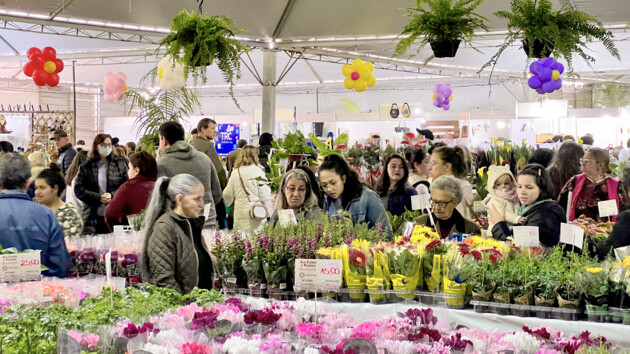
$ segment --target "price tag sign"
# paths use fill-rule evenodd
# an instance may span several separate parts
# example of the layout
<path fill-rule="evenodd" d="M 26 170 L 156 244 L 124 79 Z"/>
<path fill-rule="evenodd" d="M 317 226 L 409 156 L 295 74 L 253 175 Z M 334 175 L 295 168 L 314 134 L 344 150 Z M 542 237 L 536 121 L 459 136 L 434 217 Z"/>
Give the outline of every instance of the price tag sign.
<path fill-rule="evenodd" d="M 617 204 L 615 200 L 605 200 L 607 201 L 602 201 L 598 202 L 599 216 L 602 217 L 608 217 L 618 215 L 618 211 Z"/>
<path fill-rule="evenodd" d="M 584 240 L 584 230 L 580 227 L 573 225 L 565 223 L 561 223 L 561 229 L 560 242 L 566 244 L 573 245 L 578 248 L 582 249 Z"/>
<path fill-rule="evenodd" d="M 209 204 L 204 205 L 204 209 L 203 214 L 206 219 L 208 219 L 208 218 L 210 211 L 211 205 L 212 207 L 211 203 L 207 203 Z"/>
<path fill-rule="evenodd" d="M 20 281 L 34 281 L 41 280 L 41 251 L 34 251 L 27 253 L 20 253 L 19 274 Z"/>
<path fill-rule="evenodd" d="M 326 291 L 338 291 L 342 283 L 342 260 L 316 259 L 296 259 L 295 264 L 295 285 L 296 291 L 307 291 L 311 292 Z"/>
<path fill-rule="evenodd" d="M 515 246 L 520 247 L 537 247 L 539 244 L 539 228 L 536 226 L 515 226 L 513 229 L 513 237 Z"/>
<path fill-rule="evenodd" d="M 0 280 L 3 282 L 19 282 L 20 280 L 19 274 L 20 270 L 20 254 L 4 254 L 0 256 Z"/>
<path fill-rule="evenodd" d="M 431 208 L 430 199 L 430 195 L 428 194 L 424 194 L 420 195 L 412 195 L 411 198 L 412 206 L 412 210 L 429 209 Z"/>
<path fill-rule="evenodd" d="M 286 226 L 291 224 L 296 225 L 297 223 L 296 217 L 293 209 L 283 209 L 278 211 L 278 220 L 281 226 Z"/>

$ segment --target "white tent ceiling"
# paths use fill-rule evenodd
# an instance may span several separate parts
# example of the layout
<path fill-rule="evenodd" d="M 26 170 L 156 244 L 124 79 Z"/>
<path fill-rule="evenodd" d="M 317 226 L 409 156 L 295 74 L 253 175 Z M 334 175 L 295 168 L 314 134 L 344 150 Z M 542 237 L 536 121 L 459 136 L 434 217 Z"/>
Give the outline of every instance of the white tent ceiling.
<path fill-rule="evenodd" d="M 487 0 L 478 11 L 491 20 L 491 33 L 479 37 L 473 44 L 482 54 L 467 46 L 461 47 L 457 57 L 452 59 L 433 59 L 429 49 L 423 49 L 413 58 L 390 59 L 396 43 L 394 39 L 408 21 L 402 8 L 413 6 L 414 0 L 366 0 L 358 1 L 310 0 L 204 0 L 203 13 L 230 16 L 244 32 L 240 35 L 244 42 L 258 48 L 249 54 L 260 73 L 262 65 L 262 49 L 271 48 L 302 53 L 308 61 L 300 60 L 284 78 L 283 84 L 307 86 L 341 87 L 342 77 L 339 67 L 349 59 L 359 57 L 379 63 L 374 73 L 380 85 L 399 85 L 404 78 L 409 85 L 422 85 L 445 80 L 444 76 L 457 85 L 477 85 L 487 82 L 487 72 L 477 76 L 476 71 L 488 60 L 502 40 L 505 24 L 492 15 L 493 11 L 509 9 L 509 0 Z M 183 8 L 196 12 L 198 5 L 196 1 L 155 0 L 0 0 L 0 47 L 0 78 L 29 79 L 19 72 L 26 60 L 25 53 L 29 47 L 54 46 L 68 65 L 75 59 L 77 83 L 100 85 L 106 72 L 126 72 L 129 86 L 138 86 L 140 78 L 154 66 L 158 59 L 153 53 L 168 27 L 173 16 Z M 585 81 L 630 83 L 630 33 L 622 30 L 630 14 L 630 0 L 565 0 L 577 9 L 598 16 L 615 34 L 616 44 L 622 56 L 622 63 L 611 57 L 598 42 L 589 47 L 597 60 L 593 70 L 576 57 L 575 68 Z M 497 66 L 497 77 L 502 80 L 522 79 L 527 62 L 524 52 L 515 46 L 506 51 Z M 222 76 L 216 67 L 209 67 L 208 85 L 223 88 Z M 258 86 L 256 78 L 243 66 L 243 78 L 237 82 L 239 87 Z M 278 74 L 289 61 L 289 55 L 278 53 Z M 62 81 L 72 82 L 72 73 L 68 67 L 61 75 Z M 559 6 L 566 1 L 557 1 Z"/>

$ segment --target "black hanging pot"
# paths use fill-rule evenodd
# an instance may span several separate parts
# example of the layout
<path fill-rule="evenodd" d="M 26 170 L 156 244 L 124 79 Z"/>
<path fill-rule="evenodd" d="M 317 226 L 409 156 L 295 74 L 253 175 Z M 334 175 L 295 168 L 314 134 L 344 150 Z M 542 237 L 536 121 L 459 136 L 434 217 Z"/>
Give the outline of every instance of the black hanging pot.
<path fill-rule="evenodd" d="M 455 57 L 460 44 L 462 40 L 442 40 L 440 41 L 434 41 L 430 42 L 431 47 L 436 58 L 446 58 Z"/>
<path fill-rule="evenodd" d="M 523 49 L 528 57 L 529 58 L 546 58 L 550 56 L 552 52 L 554 47 L 553 43 L 535 38 L 533 42 L 533 46 L 530 47 L 530 42 L 526 39 L 522 40 Z"/>

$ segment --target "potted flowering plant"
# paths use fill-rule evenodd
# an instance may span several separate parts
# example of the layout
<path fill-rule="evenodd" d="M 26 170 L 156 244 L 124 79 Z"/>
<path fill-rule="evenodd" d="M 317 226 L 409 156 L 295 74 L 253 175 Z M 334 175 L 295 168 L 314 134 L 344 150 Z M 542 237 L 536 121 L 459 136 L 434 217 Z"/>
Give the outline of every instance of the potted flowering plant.
<path fill-rule="evenodd" d="M 267 283 L 268 292 L 270 297 L 281 300 L 285 298 L 284 294 L 287 290 L 287 282 L 288 268 L 286 250 L 286 240 L 284 235 L 272 234 L 272 236 L 265 234 L 260 234 L 257 240 L 260 244 L 263 269 Z"/>
<path fill-rule="evenodd" d="M 482 258 L 480 261 L 473 263 L 470 272 L 476 275 L 468 279 L 467 282 L 471 290 L 472 300 L 488 302 L 491 301 L 496 286 L 494 280 L 494 276 L 496 269 L 498 260 L 501 258 L 501 253 L 493 249 L 482 253 Z M 475 311 L 482 312 L 486 312 L 486 307 L 479 307 L 475 306 Z"/>
<path fill-rule="evenodd" d="M 239 233 L 227 234 L 229 233 L 215 232 L 214 242 L 210 246 L 210 252 L 215 272 L 220 275 L 223 289 L 235 292 L 239 287 L 238 267 L 239 267 L 245 254 L 245 245 Z"/>
<path fill-rule="evenodd" d="M 247 284 L 250 291 L 250 296 L 254 296 L 261 297 L 266 289 L 266 285 L 261 260 L 261 244 L 254 239 L 251 238 L 244 241 L 245 250 L 245 254 L 242 260 L 242 267 L 247 276 Z"/>
<path fill-rule="evenodd" d="M 563 251 L 559 248 L 554 248 L 552 252 L 544 261 L 542 259 L 538 263 L 538 270 L 535 278 L 536 284 L 534 295 L 535 306 L 554 307 L 557 295 L 556 290 L 562 278 L 561 273 L 565 271 L 566 269 L 563 259 Z"/>
<path fill-rule="evenodd" d="M 443 274 L 442 273 L 443 257 L 448 251 L 448 245 L 440 240 L 433 240 L 425 246 L 424 253 L 422 257 L 422 269 L 427 290 L 431 292 L 440 292 L 440 286 Z"/>
<path fill-rule="evenodd" d="M 402 299 L 415 299 L 415 291 L 418 287 L 418 282 L 420 281 L 422 272 L 420 261 L 415 246 L 408 247 L 403 245 L 395 248 L 391 251 L 387 253 L 388 267 L 392 282 L 393 289 L 398 292 L 396 296 Z"/>
<path fill-rule="evenodd" d="M 581 269 L 576 275 L 576 281 L 581 291 L 585 296 L 587 313 L 589 317 L 589 321 L 601 322 L 601 313 L 605 313 L 608 309 L 608 295 L 609 291 L 608 276 L 610 265 L 608 262 L 601 263 L 603 264 L 587 266 Z"/>
<path fill-rule="evenodd" d="M 343 276 L 345 284 L 348 290 L 349 298 L 350 302 L 362 302 L 365 297 L 365 293 L 363 292 L 366 288 L 366 267 L 369 242 L 366 243 L 359 240 L 354 240 L 351 245 L 342 247 Z"/>

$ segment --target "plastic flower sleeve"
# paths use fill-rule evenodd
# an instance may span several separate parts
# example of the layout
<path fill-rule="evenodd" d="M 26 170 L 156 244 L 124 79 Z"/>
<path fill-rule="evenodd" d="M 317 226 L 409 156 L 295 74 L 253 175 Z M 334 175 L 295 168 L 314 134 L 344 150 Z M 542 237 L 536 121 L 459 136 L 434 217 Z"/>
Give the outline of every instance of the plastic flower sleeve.
<path fill-rule="evenodd" d="M 81 244 L 77 261 L 77 274 L 81 277 L 89 274 L 94 272 L 95 255 L 94 242 L 96 238 L 90 237 L 85 237 L 81 239 Z"/>
<path fill-rule="evenodd" d="M 342 249 L 342 257 L 343 275 L 347 288 L 353 290 L 364 290 L 366 287 L 366 277 L 365 268 L 366 258 L 365 253 L 358 249 L 351 247 L 344 246 Z M 362 292 L 350 292 L 350 297 L 354 299 L 361 299 L 365 298 L 365 294 Z"/>
<path fill-rule="evenodd" d="M 417 253 L 405 247 L 388 252 L 388 258 L 389 270 L 391 274 L 391 278 L 393 289 L 396 291 L 404 291 L 396 296 L 398 296 L 406 299 L 415 299 L 415 291 L 421 276 L 420 263 Z"/>
<path fill-rule="evenodd" d="M 387 299 L 383 291 L 389 290 L 389 284 L 384 278 L 381 262 L 379 260 L 379 252 L 371 249 L 367 254 L 366 273 L 366 283 L 367 289 L 372 290 L 369 295 L 371 303 L 386 303 Z"/>

